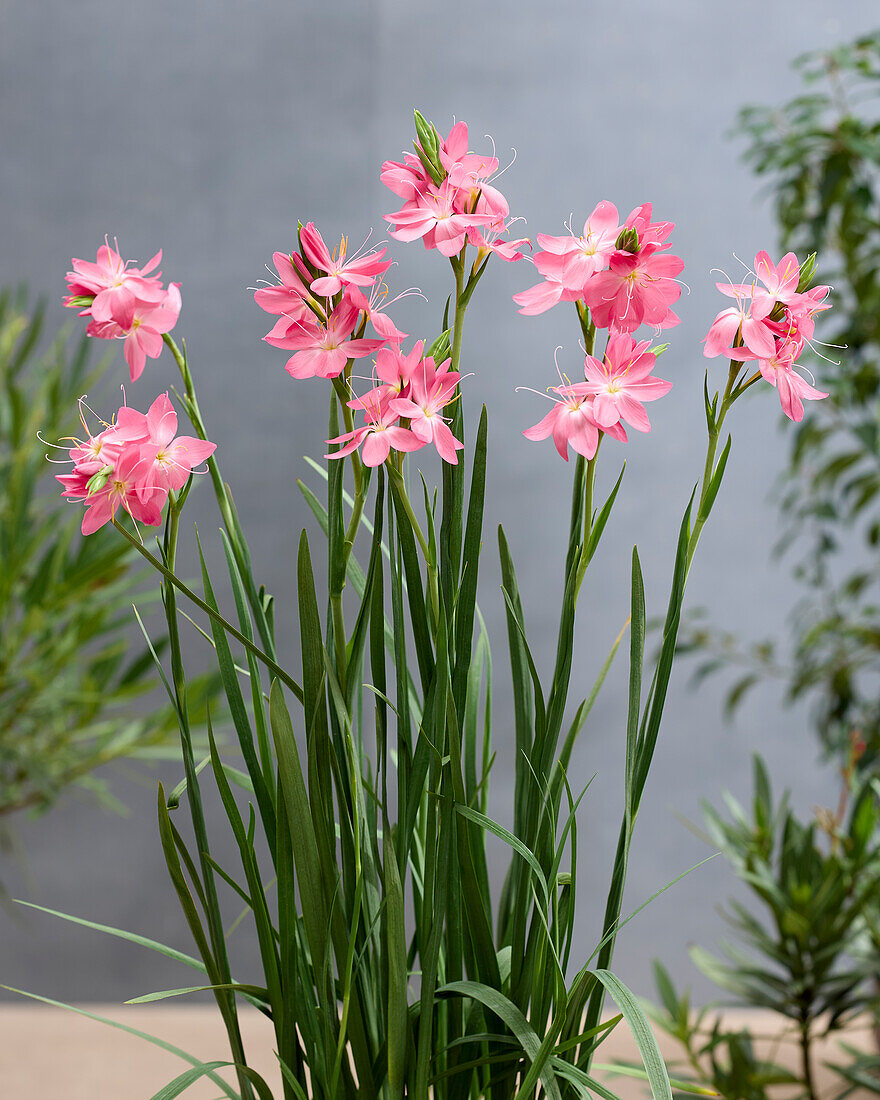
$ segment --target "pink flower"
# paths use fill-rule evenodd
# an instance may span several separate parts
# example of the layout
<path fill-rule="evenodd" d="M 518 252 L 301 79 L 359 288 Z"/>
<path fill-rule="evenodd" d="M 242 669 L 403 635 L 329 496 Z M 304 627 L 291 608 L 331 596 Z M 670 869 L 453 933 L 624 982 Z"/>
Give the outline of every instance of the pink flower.
<path fill-rule="evenodd" d="M 538 253 L 535 258 L 536 267 L 541 274 L 556 276 L 567 290 L 582 293 L 587 282 L 592 276 L 605 268 L 616 247 L 616 240 L 620 229 L 617 208 L 610 202 L 604 200 L 599 202 L 584 224 L 583 234 L 576 238 L 573 233 L 566 237 L 554 237 L 538 234 L 537 241 L 543 251 Z M 562 257 L 561 264 L 549 257 Z"/>
<path fill-rule="evenodd" d="M 515 262 L 521 260 L 524 256 L 524 249 L 532 247 L 529 238 L 509 240 L 501 235 L 509 231 L 509 225 L 502 222 L 498 229 L 474 226 L 469 228 L 467 236 L 468 241 L 479 249 L 495 254 L 502 260 L 506 262 Z"/>
<path fill-rule="evenodd" d="M 105 486 L 86 498 L 86 510 L 81 527 L 82 535 L 88 535 L 112 520 L 120 507 L 137 520 L 151 526 L 158 526 L 161 522 L 161 509 L 168 494 L 163 489 L 149 484 L 152 464 L 149 456 L 142 455 L 140 447 L 130 447 L 123 450 L 110 472 Z"/>
<path fill-rule="evenodd" d="M 547 277 L 544 281 L 514 295 L 513 300 L 520 306 L 519 313 L 528 316 L 532 316 L 540 314 L 555 306 L 560 300 L 572 300 L 566 296 L 566 291 L 560 279 Z"/>
<path fill-rule="evenodd" d="M 593 395 L 587 391 L 585 382 L 554 387 L 553 392 L 560 395 L 547 415 L 535 425 L 525 430 L 523 434 L 532 441 L 539 441 L 551 436 L 559 454 L 568 462 L 568 445 L 587 459 L 593 459 L 598 446 L 600 429 L 613 437 L 623 441 L 628 437 L 619 422 L 605 430 L 600 428 L 593 414 Z"/>
<path fill-rule="evenodd" d="M 649 351 L 650 341 L 636 342 L 629 334 L 613 333 L 609 337 L 603 362 L 587 354 L 585 363 L 586 391 L 594 395 L 592 416 L 598 426 L 606 431 L 623 420 L 637 431 L 650 431 L 650 423 L 643 402 L 657 400 L 671 390 L 671 382 L 650 376 L 657 358 Z"/>
<path fill-rule="evenodd" d="M 145 416 L 133 409 L 124 406 L 117 415 L 116 430 L 117 440 L 140 443 L 142 456 L 152 458 L 153 465 L 146 483 L 146 491 L 156 487 L 166 490 L 179 490 L 185 485 L 194 467 L 199 465 L 214 453 L 216 444 L 191 436 L 176 436 L 179 421 L 167 392 L 157 397 Z"/>
<path fill-rule="evenodd" d="M 130 326 L 126 328 L 113 321 L 102 322 L 92 321 L 87 328 L 88 335 L 106 339 L 122 339 L 124 343 L 124 357 L 130 369 L 131 381 L 137 380 L 143 372 L 147 358 L 159 358 L 163 344 L 162 336 L 173 329 L 178 319 L 181 308 L 180 284 L 172 283 L 164 293 L 163 300 L 158 304 L 136 302 Z"/>
<path fill-rule="evenodd" d="M 161 249 L 142 270 L 131 266 L 122 259 L 118 251 L 107 243 L 99 248 L 94 263 L 76 258 L 72 260 L 73 271 L 67 273 L 66 280 L 71 295 L 63 301 L 67 307 L 78 308 L 80 303 L 72 302 L 73 298 L 92 298 L 92 302 L 80 311 L 80 316 L 89 315 L 98 323 L 114 322 L 126 330 L 131 326 L 137 304 L 156 305 L 164 298 L 165 292 L 158 275 L 147 275 L 161 260 Z"/>
<path fill-rule="evenodd" d="M 146 415 L 128 406 L 119 408 L 114 422 L 97 435 L 77 443 L 68 451 L 74 466 L 72 471 L 57 477 L 65 489 L 61 496 L 85 502 L 86 510 L 82 525 L 82 534 L 89 534 L 114 518 L 120 507 L 136 520 L 154 526 L 161 522 L 161 511 L 169 491 L 183 488 L 193 468 L 213 453 L 215 445 L 207 441 L 184 436 L 176 438 L 177 417 L 166 392 L 155 400 Z"/>
<path fill-rule="evenodd" d="M 388 405 L 395 414 L 409 419 L 411 429 L 415 436 L 424 443 L 433 443 L 443 460 L 454 465 L 458 463 L 456 452 L 465 446 L 454 436 L 445 419 L 441 414 L 443 409 L 455 399 L 455 390 L 461 376 L 458 372 L 448 371 L 449 359 L 436 368 L 432 357 L 421 360 L 410 377 L 409 395 L 392 399 Z"/>
<path fill-rule="evenodd" d="M 788 307 L 797 300 L 797 290 L 800 274 L 800 265 L 794 253 L 789 252 L 783 257 L 778 266 L 774 265 L 767 251 L 760 251 L 755 257 L 755 273 L 758 280 L 765 285 L 763 290 L 753 287 L 751 314 L 753 318 L 762 319 L 770 315 L 777 301 Z"/>
<path fill-rule="evenodd" d="M 372 286 L 369 300 L 357 286 L 351 285 L 347 287 L 346 294 L 347 299 L 366 315 L 378 335 L 385 341 L 398 344 L 408 335 L 397 328 L 385 311 L 392 304 L 409 293 L 405 292 L 390 301 L 386 301 L 389 292 L 387 286 L 384 283 Z"/>
<path fill-rule="evenodd" d="M 496 157 L 473 153 L 468 150 L 468 128 L 466 122 L 457 122 L 439 145 L 439 158 L 450 183 L 461 192 L 458 202 L 462 210 L 469 206 L 475 208 L 478 213 L 488 213 L 499 219 L 505 219 L 509 213 L 509 206 L 503 195 L 487 181 L 498 172 L 499 163 Z"/>
<path fill-rule="evenodd" d="M 372 251 L 363 256 L 347 259 L 347 241 L 343 236 L 338 249 L 331 255 L 321 235 L 311 221 L 300 232 L 301 245 L 305 258 L 316 268 L 328 274 L 311 282 L 311 290 L 316 294 L 326 297 L 335 296 L 344 286 L 353 285 L 362 287 L 372 285 L 377 277 L 385 272 L 391 265 L 391 261 L 382 260 L 387 250 Z"/>
<path fill-rule="evenodd" d="M 426 444 L 411 431 L 399 425 L 399 417 L 391 410 L 388 396 L 375 390 L 362 397 L 348 402 L 350 407 L 364 412 L 366 424 L 327 441 L 328 444 L 343 444 L 339 449 L 323 456 L 328 459 L 342 458 L 352 453 L 363 445 L 361 455 L 364 466 L 375 467 L 385 462 L 392 449 L 403 452 L 411 452 L 421 448 Z"/>
<path fill-rule="evenodd" d="M 821 391 L 811 385 L 794 370 L 795 363 L 803 348 L 802 341 L 789 338 L 782 338 L 777 342 L 774 352 L 767 358 L 758 358 L 757 363 L 762 377 L 777 389 L 784 414 L 794 422 L 801 422 L 804 414 L 803 400 L 822 400 L 830 395 L 826 392 Z"/>
<path fill-rule="evenodd" d="M 349 299 L 344 299 L 332 312 L 326 322 L 322 324 L 315 318 L 307 317 L 301 320 L 292 320 L 282 317 L 273 329 L 264 339 L 274 347 L 296 352 L 288 361 L 285 369 L 293 378 L 325 377 L 331 378 L 342 374 L 348 360 L 368 356 L 383 346 L 384 340 L 362 339 L 350 339 L 358 322 L 359 310 Z"/>
<path fill-rule="evenodd" d="M 644 203 L 634 209 L 626 219 L 623 227 L 635 229 L 638 235 L 640 247 L 650 244 L 655 246 L 662 245 L 664 249 L 671 246 L 663 243 L 671 233 L 675 226 L 673 222 L 661 222 L 653 223 L 651 219 L 653 215 L 651 203 Z"/>
<path fill-rule="evenodd" d="M 169 333 L 178 320 L 181 307 L 179 284 L 172 283 L 166 290 L 158 275 L 147 275 L 161 260 L 161 251 L 156 254 L 143 269 L 132 267 L 122 259 L 117 249 L 107 243 L 98 250 L 96 263 L 76 259 L 72 260 L 73 271 L 67 273 L 66 280 L 71 294 L 63 301 L 67 307 L 80 308 L 80 315 L 91 317 L 86 335 L 104 339 L 123 339 L 124 355 L 130 369 L 131 380 L 135 381 L 143 371 L 147 357 L 156 359 L 161 353 L 164 334 Z"/>
<path fill-rule="evenodd" d="M 394 214 L 384 215 L 385 220 L 395 225 L 389 234 L 396 239 L 407 242 L 422 238 L 427 248 L 436 248 L 445 256 L 452 257 L 461 251 L 464 246 L 468 227 L 482 225 L 494 220 L 491 213 L 468 213 L 457 207 L 456 202 L 459 198 L 459 189 L 447 178 L 438 188 L 430 182 L 424 191 L 419 193 Z"/>
<path fill-rule="evenodd" d="M 277 251 L 272 257 L 280 280 L 280 285 L 265 287 L 255 290 L 254 299 L 257 305 L 269 314 L 286 317 L 290 321 L 298 321 L 315 316 L 306 304 L 306 300 L 309 296 L 309 283 L 311 276 L 299 254 L 288 255 Z"/>
<path fill-rule="evenodd" d="M 784 414 L 795 422 L 801 421 L 804 414 L 803 400 L 822 400 L 829 395 L 807 382 L 795 369 L 795 364 L 813 334 L 815 313 L 831 307 L 824 301 L 831 289 L 823 285 L 799 292 L 800 266 L 794 253 L 787 253 L 776 266 L 765 251 L 760 251 L 755 258 L 756 281 L 737 284 L 717 283 L 717 287 L 723 294 L 736 299 L 737 305 L 719 313 L 706 336 L 704 354 L 708 357 L 723 354 L 735 361 L 756 361 L 761 376 L 777 389 Z M 770 320 L 775 311 L 779 319 Z M 738 337 L 741 345 L 733 347 Z"/>
<path fill-rule="evenodd" d="M 387 347 L 380 350 L 376 358 L 376 376 L 384 384 L 386 394 L 390 397 L 399 397 L 408 391 L 411 381 L 421 362 L 424 345 L 424 341 L 417 341 L 409 353 L 405 354 L 397 347 Z"/>
<path fill-rule="evenodd" d="M 772 354 L 775 344 L 773 334 L 763 321 L 752 316 L 752 299 L 741 294 L 740 289 L 723 283 L 716 283 L 716 287 L 724 294 L 733 294 L 737 304 L 719 313 L 713 322 L 704 340 L 704 356 L 710 358 L 722 355 L 732 357 L 734 341 L 739 333 L 745 347 L 754 356 Z"/>
<path fill-rule="evenodd" d="M 407 201 L 413 200 L 425 192 L 431 182 L 425 171 L 420 159 L 412 153 L 404 153 L 404 162 L 387 161 L 383 163 L 380 175 L 381 182 L 400 197 Z"/>
<path fill-rule="evenodd" d="M 599 327 L 612 328 L 622 332 L 632 332 L 644 323 L 659 329 L 677 324 L 679 320 L 669 307 L 680 297 L 681 288 L 674 278 L 683 270 L 683 262 L 679 257 L 659 251 L 661 245 L 648 242 L 635 253 L 616 251 L 610 259 L 609 270 L 593 276 L 585 286 L 584 300 L 590 309 L 593 322 Z"/>

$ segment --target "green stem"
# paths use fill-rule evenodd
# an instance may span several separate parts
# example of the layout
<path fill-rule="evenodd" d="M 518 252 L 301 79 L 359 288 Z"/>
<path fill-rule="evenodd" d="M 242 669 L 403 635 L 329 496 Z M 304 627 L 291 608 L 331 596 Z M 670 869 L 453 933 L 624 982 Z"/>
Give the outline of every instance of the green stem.
<path fill-rule="evenodd" d="M 810 1032 L 810 1023 L 808 1019 L 801 1021 L 799 1032 L 799 1042 L 801 1054 L 803 1080 L 808 1100 L 818 1100 L 813 1076 L 811 1052 L 812 1038 Z"/>
<path fill-rule="evenodd" d="M 213 454 L 206 461 L 219 508 L 253 613 L 261 640 L 267 652 L 274 658 L 275 644 L 262 602 L 253 579 L 247 548 L 237 520 L 230 492 L 222 478 L 216 459 Z M 185 355 L 169 333 L 163 335 L 164 342 L 171 352 L 179 368 L 184 386 L 185 399 L 184 406 L 197 435 L 205 441 L 208 437 L 196 395 L 194 382 Z"/>
<path fill-rule="evenodd" d="M 593 458 L 587 461 L 585 484 L 585 495 L 583 529 L 583 537 L 575 584 L 575 599 L 577 599 L 591 556 L 589 546 L 592 532 L 593 500 L 596 462 L 602 438 L 601 434 Z"/>
<path fill-rule="evenodd" d="M 419 524 L 408 496 L 403 475 L 393 464 L 390 458 L 386 462 L 392 484 L 397 494 L 399 500 L 411 524 L 413 532 L 421 549 L 428 567 L 433 569 L 433 564 L 431 560 L 430 549 Z"/>
<path fill-rule="evenodd" d="M 215 965 L 218 970 L 219 986 L 232 980 L 225 945 L 225 937 L 212 868 L 209 859 L 207 828 L 199 790 L 190 730 L 186 696 L 186 680 L 179 633 L 174 577 L 181 510 L 181 505 L 173 491 L 169 496 L 168 520 L 164 545 L 165 566 L 163 572 L 164 604 L 169 638 L 170 660 L 189 802 L 202 875 L 205 908 Z M 243 1068 L 246 1064 L 244 1047 L 239 1026 L 234 992 L 216 989 L 214 995 L 226 1028 L 242 1098 L 253 1098 L 253 1088 Z M 114 525 L 128 535 L 114 518 Z"/>
<path fill-rule="evenodd" d="M 270 657 L 199 597 L 181 581 L 133 535 L 128 531 L 114 518 L 112 523 L 146 560 L 175 588 L 184 594 L 193 603 L 222 626 L 224 630 L 246 648 L 284 683 L 293 693 L 299 701 L 303 702 L 303 692 L 301 687 Z"/>
<path fill-rule="evenodd" d="M 699 539 L 708 517 L 710 509 L 708 505 L 709 490 L 716 471 L 715 461 L 721 430 L 727 413 L 734 402 L 756 379 L 756 376 L 740 387 L 736 387 L 736 379 L 742 364 L 737 361 L 731 360 L 727 383 L 718 413 L 713 422 L 709 421 L 707 450 L 696 516 L 689 539 L 687 551 L 686 568 L 689 572 Z"/>
<path fill-rule="evenodd" d="M 346 643 L 346 632 L 342 602 L 342 593 L 330 595 L 330 600 L 333 628 L 334 646 L 336 661 L 336 670 L 341 690 L 344 697 L 346 689 L 347 658 Z"/>

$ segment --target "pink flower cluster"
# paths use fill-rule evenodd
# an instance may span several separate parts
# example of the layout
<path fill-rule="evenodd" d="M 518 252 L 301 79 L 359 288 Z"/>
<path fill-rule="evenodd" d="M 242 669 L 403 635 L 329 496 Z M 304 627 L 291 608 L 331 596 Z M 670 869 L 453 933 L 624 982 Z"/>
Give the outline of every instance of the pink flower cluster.
<path fill-rule="evenodd" d="M 161 353 L 164 334 L 170 332 L 177 322 L 181 308 L 180 284 L 172 283 L 165 289 L 160 278 L 161 273 L 150 274 L 161 260 L 161 250 L 141 269 L 122 259 L 117 249 L 106 243 L 98 249 L 95 262 L 73 258 L 72 269 L 66 276 L 69 292 L 63 303 L 68 307 L 80 309 L 80 315 L 92 318 L 86 330 L 88 335 L 104 339 L 120 339 L 124 341 L 124 357 L 130 369 L 131 380 L 135 381 L 144 370 L 146 358 L 157 358 Z"/>
<path fill-rule="evenodd" d="M 670 390 L 672 383 L 652 376 L 657 355 L 649 350 L 650 341 L 637 342 L 628 333 L 611 333 L 602 361 L 589 354 L 585 356 L 585 381 L 572 383 L 565 378 L 564 384 L 553 388 L 552 392 L 558 395 L 551 410 L 543 419 L 523 433 L 530 440 L 539 441 L 551 436 L 561 457 L 568 461 L 568 445 L 587 459 L 594 458 L 602 432 L 620 441 L 627 441 L 624 422 L 637 431 L 648 432 L 651 426 L 643 403 L 658 399 Z"/>
<path fill-rule="evenodd" d="M 652 206 L 649 202 L 634 209 L 621 225 L 615 204 L 602 200 L 586 220 L 582 234 L 554 237 L 538 233 L 537 240 L 542 249 L 532 259 L 544 281 L 513 296 L 523 315 L 541 314 L 561 301 L 584 303 L 589 308 L 592 321 L 599 328 L 631 333 L 643 323 L 658 330 L 676 325 L 680 321 L 670 307 L 680 298 L 681 288 L 675 277 L 683 270 L 683 260 L 667 252 L 671 246 L 667 239 L 674 227 L 672 222 L 652 222 Z"/>
<path fill-rule="evenodd" d="M 366 466 L 377 466 L 387 459 L 391 450 L 410 453 L 432 443 L 443 460 L 454 465 L 458 462 L 456 451 L 464 446 L 456 439 L 441 412 L 454 400 L 460 374 L 449 369 L 451 360 L 447 359 L 437 367 L 432 356 L 422 357 L 423 344 L 420 340 L 407 355 L 398 348 L 384 348 L 376 358 L 376 373 L 379 384 L 367 393 L 348 402 L 350 408 L 363 412 L 365 425 L 326 441 L 331 444 L 343 444 L 339 450 L 326 454 L 325 458 L 343 458 L 363 444 L 362 459 Z"/>
<path fill-rule="evenodd" d="M 803 400 L 817 400 L 829 396 L 808 383 L 794 368 L 797 360 L 813 336 L 816 314 L 831 307 L 825 300 L 831 288 L 823 284 L 802 292 L 798 290 L 801 277 L 801 267 L 794 253 L 787 253 L 776 266 L 766 251 L 756 254 L 753 279 L 742 283 L 716 283 L 718 290 L 734 300 L 735 304 L 717 315 L 704 339 L 704 355 L 709 358 L 720 356 L 743 362 L 755 361 L 763 378 L 777 388 L 783 412 L 793 421 L 800 422 L 804 414 Z"/>
<path fill-rule="evenodd" d="M 342 375 L 349 386 L 351 361 L 375 355 L 375 387 L 362 397 L 352 394 L 348 407 L 363 415 L 364 424 L 327 443 L 344 445 L 326 457 L 342 458 L 362 446 L 363 463 L 371 467 L 385 462 L 391 450 L 407 452 L 432 444 L 444 460 L 456 465 L 461 443 L 455 439 L 441 411 L 454 399 L 460 374 L 449 370 L 449 359 L 437 366 L 432 357 L 423 357 L 424 344 L 418 341 L 408 354 L 400 349 L 407 334 L 399 330 L 385 311 L 387 288 L 377 281 L 390 265 L 383 249 L 348 258 L 345 237 L 332 255 L 312 222 L 300 230 L 300 253 L 273 255 L 280 284 L 259 289 L 254 294 L 257 305 L 279 319 L 264 339 L 274 347 L 293 352 L 285 366 L 292 378 L 336 378 Z M 376 338 L 364 338 L 368 322 Z"/>
<path fill-rule="evenodd" d="M 644 403 L 662 397 L 672 384 L 651 375 L 657 358 L 648 341 L 637 342 L 632 333 L 644 323 L 659 331 L 680 321 L 671 308 L 682 292 L 676 277 L 684 267 L 680 258 L 668 252 L 673 222 L 652 222 L 652 204 L 639 205 L 621 225 L 616 206 L 603 199 L 588 217 L 581 235 L 556 236 L 536 235 L 540 250 L 532 260 L 544 281 L 514 296 L 522 314 L 539 315 L 560 302 L 577 302 L 583 324 L 587 309 L 594 328 L 610 330 L 602 359 L 585 354 L 584 380 L 572 383 L 563 375 L 563 384 L 552 388 L 554 407 L 540 422 L 523 432 L 528 439 L 541 440 L 551 435 L 560 455 L 568 461 L 568 446 L 589 460 L 595 455 L 602 432 L 620 441 L 627 441 L 625 424 L 642 433 L 651 430 Z"/>
<path fill-rule="evenodd" d="M 118 409 L 114 422 L 95 435 L 89 433 L 85 441 L 77 441 L 68 453 L 74 465 L 71 472 L 56 476 L 64 487 L 63 497 L 85 502 L 86 509 L 81 532 L 86 536 L 109 522 L 121 507 L 136 520 L 155 527 L 161 523 L 161 512 L 169 492 L 182 489 L 194 468 L 213 454 L 216 444 L 189 436 L 177 436 L 177 417 L 167 393 L 158 396 L 145 415 L 126 405 Z"/>
<path fill-rule="evenodd" d="M 401 209 L 383 217 L 393 226 L 389 235 L 406 243 L 422 238 L 426 248 L 436 248 L 443 256 L 456 257 L 468 243 L 486 252 L 492 252 L 509 263 L 521 259 L 523 248 L 529 246 L 528 239 L 507 240 L 510 224 L 508 201 L 490 181 L 498 172 L 499 164 L 497 157 L 469 152 L 467 123 L 458 122 L 452 128 L 446 138 L 437 142 L 437 183 L 428 172 L 421 158 L 410 153 L 404 154 L 403 162 L 387 161 L 382 166 L 380 180 L 405 202 Z"/>

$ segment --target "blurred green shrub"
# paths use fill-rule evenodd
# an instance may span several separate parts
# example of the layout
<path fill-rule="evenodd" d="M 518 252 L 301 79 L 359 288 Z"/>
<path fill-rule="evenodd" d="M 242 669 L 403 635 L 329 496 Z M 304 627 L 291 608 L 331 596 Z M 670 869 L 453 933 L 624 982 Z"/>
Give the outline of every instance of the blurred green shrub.
<path fill-rule="evenodd" d="M 131 606 L 137 554 L 109 529 L 83 540 L 78 534 L 82 511 L 61 501 L 38 431 L 49 445 L 84 432 L 76 418 L 77 398 L 98 385 L 109 363 L 90 365 L 87 338 L 72 344 L 63 330 L 41 351 L 44 307 L 28 308 L 24 292 L 0 291 L 0 823 L 17 810 L 47 810 L 67 786 L 86 788 L 107 804 L 116 804 L 104 781 L 94 770 L 122 756 L 178 756 L 176 719 L 169 705 L 158 709 L 148 699 L 136 707 L 134 700 L 148 695 L 155 684 L 155 666 L 146 645 L 131 643 L 137 632 Z M 202 712 L 214 681 L 203 679 L 188 683 L 197 713 Z"/>
<path fill-rule="evenodd" d="M 782 1017 L 800 1048 L 800 1071 L 794 1079 L 809 1100 L 816 1098 L 814 1044 L 816 1039 L 845 1029 L 858 1019 L 861 1026 L 876 1007 L 880 921 L 880 809 L 875 782 L 864 782 L 855 798 L 843 797 L 837 810 L 819 811 L 813 821 L 800 822 L 784 796 L 775 804 L 764 762 L 755 757 L 753 804 L 749 815 L 732 797 L 726 797 L 729 818 L 704 805 L 708 840 L 724 854 L 749 892 L 750 906 L 731 899 L 724 914 L 740 942 L 722 945 L 722 959 L 697 946 L 690 952 L 697 967 L 740 1005 L 766 1009 Z M 729 1031 L 717 1020 L 708 1035 L 704 1023 L 706 1009 L 694 1014 L 687 999 L 676 994 L 668 975 L 659 965 L 656 970 L 661 1006 L 653 1011 L 658 1024 L 680 1041 L 698 1080 L 728 1097 L 759 1100 L 769 1085 L 784 1083 L 785 1070 L 755 1058 L 753 1037 L 743 1030 Z M 838 1070 L 843 1074 L 861 1072 L 863 1056 L 843 1046 L 849 1060 Z"/>

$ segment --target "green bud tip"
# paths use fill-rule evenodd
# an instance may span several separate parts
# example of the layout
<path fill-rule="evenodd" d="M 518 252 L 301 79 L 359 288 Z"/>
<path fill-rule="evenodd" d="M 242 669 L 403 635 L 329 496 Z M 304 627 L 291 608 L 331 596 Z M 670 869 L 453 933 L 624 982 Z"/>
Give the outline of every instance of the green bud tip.
<path fill-rule="evenodd" d="M 815 278 L 817 267 L 817 254 L 814 252 L 809 255 L 801 266 L 799 279 L 797 287 L 797 293 L 803 293 L 808 290 Z"/>
<path fill-rule="evenodd" d="M 619 250 L 628 252 L 633 254 L 639 251 L 639 239 L 638 234 L 635 228 L 630 227 L 622 229 L 615 242 L 615 247 Z"/>

